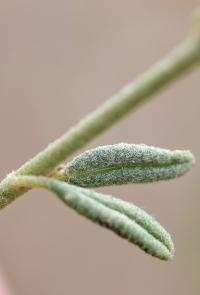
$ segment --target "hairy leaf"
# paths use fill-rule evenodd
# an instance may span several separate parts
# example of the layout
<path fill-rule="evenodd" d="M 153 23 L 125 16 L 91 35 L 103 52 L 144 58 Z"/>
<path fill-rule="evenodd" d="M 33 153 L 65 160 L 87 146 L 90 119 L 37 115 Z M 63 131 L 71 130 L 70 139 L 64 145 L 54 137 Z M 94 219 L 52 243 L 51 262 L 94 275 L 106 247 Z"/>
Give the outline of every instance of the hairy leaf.
<path fill-rule="evenodd" d="M 143 210 L 130 203 L 86 189 L 67 184 L 51 178 L 48 182 L 48 187 L 58 195 L 67 205 L 76 210 L 80 214 L 101 225 L 108 228 L 122 237 L 137 245 L 146 252 L 163 260 L 167 260 L 173 258 L 174 247 L 170 236 L 166 231 L 153 217 L 149 215 Z"/>
<path fill-rule="evenodd" d="M 84 187 L 94 187 L 118 184 L 135 183 L 144 183 L 174 178 L 182 175 L 191 169 L 194 159 L 193 154 L 189 151 L 182 151 L 178 150 L 172 151 L 155 147 L 148 146 L 143 144 L 133 144 L 122 143 L 118 144 L 102 146 L 84 152 L 76 157 L 66 165 L 65 175 L 67 182 Z"/>

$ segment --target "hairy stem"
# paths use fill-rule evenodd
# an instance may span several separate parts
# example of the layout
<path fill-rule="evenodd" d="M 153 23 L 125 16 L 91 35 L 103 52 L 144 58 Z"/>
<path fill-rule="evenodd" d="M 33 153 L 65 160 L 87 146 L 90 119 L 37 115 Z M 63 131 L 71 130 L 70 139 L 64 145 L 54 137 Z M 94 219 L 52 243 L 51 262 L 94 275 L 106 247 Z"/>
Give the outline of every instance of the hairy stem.
<path fill-rule="evenodd" d="M 144 73 L 134 82 L 123 88 L 119 93 L 112 97 L 96 110 L 87 116 L 60 138 L 48 146 L 48 147 L 22 166 L 16 173 L 20 175 L 32 174 L 37 175 L 44 175 L 49 172 L 68 157 L 81 148 L 101 133 L 113 125 L 113 124 L 142 103 L 146 101 L 155 93 L 195 65 L 200 61 L 200 40 L 192 38 L 183 44 L 175 51 L 162 61 L 157 64 L 148 71 Z"/>
<path fill-rule="evenodd" d="M 10 174 L 6 179 L 1 182 L 0 187 L 0 206 L 1 208 L 8 204 L 25 191 L 24 189 L 18 190 L 13 189 L 10 185 L 10 179 L 15 175 L 26 175 L 30 174 L 37 175 L 46 175 L 59 164 L 98 135 L 109 128 L 120 119 L 144 102 L 148 101 L 152 96 L 154 94 L 189 70 L 200 62 L 200 40 L 197 36 L 193 36 L 165 58 L 140 76 L 139 78 L 125 87 L 117 94 L 112 97 L 100 107 L 78 123 L 75 127 L 71 128 L 68 132 L 51 144 L 45 149 L 21 167 L 14 173 Z"/>

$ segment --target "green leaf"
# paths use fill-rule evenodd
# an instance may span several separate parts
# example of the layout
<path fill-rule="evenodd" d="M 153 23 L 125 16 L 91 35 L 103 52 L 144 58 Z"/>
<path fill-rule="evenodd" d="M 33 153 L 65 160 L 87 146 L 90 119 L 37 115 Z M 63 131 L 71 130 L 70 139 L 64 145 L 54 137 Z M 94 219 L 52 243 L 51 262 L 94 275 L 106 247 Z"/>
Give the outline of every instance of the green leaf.
<path fill-rule="evenodd" d="M 137 245 L 146 252 L 163 260 L 167 260 L 173 258 L 174 247 L 170 236 L 162 226 L 152 217 L 143 210 L 130 203 L 86 189 L 67 184 L 54 179 L 48 179 L 48 188 L 56 193 L 62 201 L 82 215 L 99 224 L 111 230 L 124 238 Z"/>
<path fill-rule="evenodd" d="M 183 151 L 177 150 L 173 151 L 149 146 L 142 144 L 133 144 L 121 143 L 119 144 L 101 146 L 84 152 L 76 157 L 70 162 L 67 165 L 64 173 L 64 177 L 67 181 L 69 183 L 84 187 L 95 187 L 118 184 L 135 183 L 144 183 L 174 178 L 182 175 L 191 169 L 194 162 L 194 155 L 189 151 Z"/>

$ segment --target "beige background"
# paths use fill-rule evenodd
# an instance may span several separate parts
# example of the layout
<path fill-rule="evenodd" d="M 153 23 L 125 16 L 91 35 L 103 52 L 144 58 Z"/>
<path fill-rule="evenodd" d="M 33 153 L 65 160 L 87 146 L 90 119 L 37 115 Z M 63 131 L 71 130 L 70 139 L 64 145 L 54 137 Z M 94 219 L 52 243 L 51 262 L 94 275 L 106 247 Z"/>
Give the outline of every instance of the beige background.
<path fill-rule="evenodd" d="M 126 295 L 147 293 L 157 295 L 179 294 L 184 295 L 200 293 L 200 244 L 199 229 L 200 225 L 199 206 L 200 172 L 199 155 L 200 151 L 199 128 L 200 120 L 199 115 L 200 71 L 196 70 L 177 83 L 166 90 L 155 99 L 96 140 L 91 145 L 121 142 L 144 143 L 173 149 L 177 148 L 190 149 L 195 153 L 197 160 L 196 166 L 190 173 L 179 179 L 173 181 L 147 185 L 135 185 L 107 188 L 102 190 L 131 201 L 151 212 L 173 235 L 176 247 L 175 261 L 165 263 L 149 256 L 139 249 L 106 230 L 96 226 L 67 208 L 52 195 L 43 191 L 33 191 L 22 197 L 0 213 L 0 263 L 13 294 L 22 295 L 105 294 Z M 1 136 L 0 153 L 1 177 L 21 164 L 40 150 L 93 109 L 165 54 L 186 36 L 189 25 L 189 16 L 198 2 L 194 0 L 148 0 L 120 0 L 82 1 L 56 0 L 2 0 L 0 4 L 0 34 L 1 40 L 0 53 L 0 132 Z"/>

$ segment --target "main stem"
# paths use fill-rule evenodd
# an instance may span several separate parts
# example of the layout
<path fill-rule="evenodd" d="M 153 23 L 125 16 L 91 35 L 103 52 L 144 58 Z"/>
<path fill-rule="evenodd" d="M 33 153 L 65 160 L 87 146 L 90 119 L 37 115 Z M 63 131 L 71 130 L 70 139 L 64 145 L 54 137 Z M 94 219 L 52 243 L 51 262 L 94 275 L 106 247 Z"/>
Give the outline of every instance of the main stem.
<path fill-rule="evenodd" d="M 75 127 L 71 128 L 68 132 L 51 144 L 45 149 L 29 161 L 22 166 L 15 172 L 11 174 L 0 183 L 0 208 L 2 208 L 8 204 L 18 196 L 26 191 L 23 187 L 19 189 L 12 184 L 12 177 L 15 175 L 46 175 L 51 171 L 59 164 L 98 135 L 110 127 L 116 122 L 141 104 L 145 102 L 152 97 L 152 95 L 156 93 L 196 65 L 197 65 L 200 60 L 200 39 L 194 36 L 192 38 L 186 41 L 174 51 L 161 61 L 144 73 L 137 79 L 125 87 L 117 94 L 112 97 L 101 106 L 78 123 Z"/>

